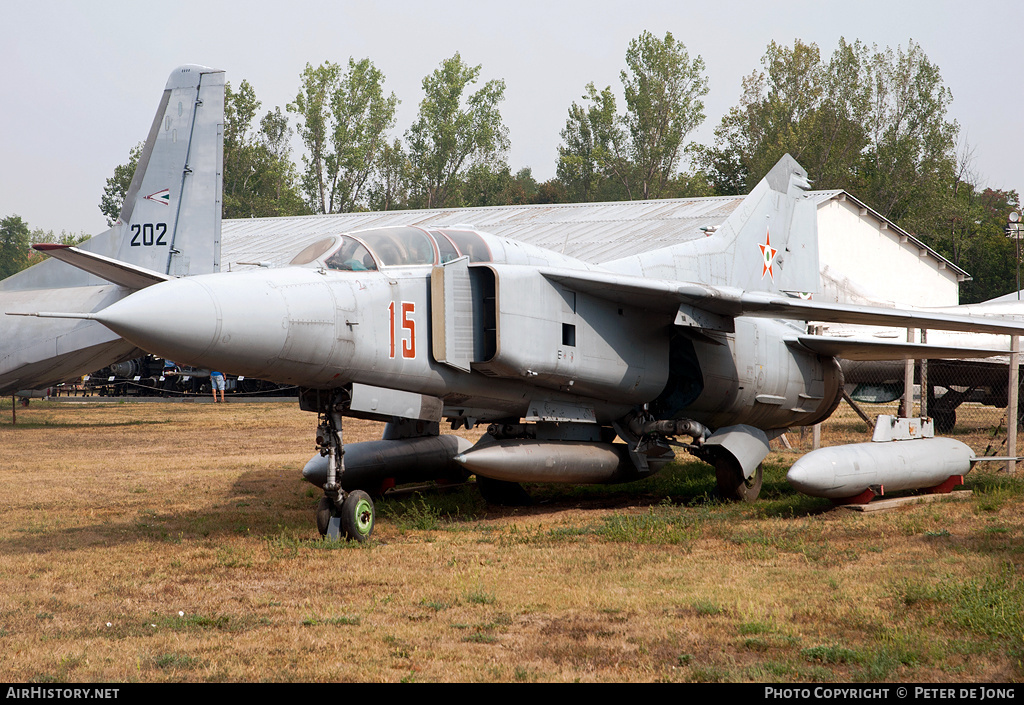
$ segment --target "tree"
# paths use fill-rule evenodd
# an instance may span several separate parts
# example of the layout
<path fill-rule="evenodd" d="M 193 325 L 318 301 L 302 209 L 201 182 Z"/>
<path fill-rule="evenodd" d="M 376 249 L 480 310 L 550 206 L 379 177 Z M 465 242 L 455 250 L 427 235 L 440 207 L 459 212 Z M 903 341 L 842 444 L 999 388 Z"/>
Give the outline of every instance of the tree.
<path fill-rule="evenodd" d="M 124 200 L 130 186 L 145 143 L 140 142 L 130 150 L 128 162 L 115 167 L 113 175 L 107 179 L 99 207 L 101 211 L 106 217 L 107 226 L 112 227 L 120 215 Z"/>
<path fill-rule="evenodd" d="M 623 183 L 632 198 L 658 198 L 667 183 L 677 174 L 679 160 L 686 136 L 705 120 L 703 98 L 708 92 L 708 80 L 703 74 L 705 66 L 701 56 L 690 61 L 686 47 L 667 32 L 663 41 L 646 31 L 629 44 L 626 56 L 628 71 L 622 71 L 620 77 L 624 88 L 627 111 L 622 122 L 630 138 L 628 155 L 633 167 L 629 179 Z"/>
<path fill-rule="evenodd" d="M 936 230 L 923 238 L 935 249 L 972 275 L 972 279 L 960 285 L 960 303 L 978 303 L 1016 290 L 1016 266 L 1017 250 L 1015 241 L 1006 237 L 1004 230 L 1010 212 L 1019 209 L 1019 199 L 1015 191 L 1005 191 L 986 188 L 980 191 L 972 184 L 978 179 L 972 171 L 972 160 L 970 151 L 966 146 L 957 158 L 957 172 L 951 187 L 945 191 L 943 202 L 938 204 L 937 211 L 946 220 L 937 226 Z"/>
<path fill-rule="evenodd" d="M 425 96 L 420 104 L 417 119 L 406 134 L 412 171 L 413 198 L 426 208 L 458 205 L 461 201 L 461 190 L 470 169 L 499 171 L 506 167 L 504 159 L 509 146 L 508 136 L 498 106 L 504 100 L 505 82 L 500 80 L 487 81 L 479 90 L 464 98 L 466 87 L 477 82 L 482 66 L 469 67 L 457 53 L 422 80 Z"/>
<path fill-rule="evenodd" d="M 53 230 L 45 231 L 41 228 L 35 228 L 30 233 L 29 242 L 30 246 L 38 244 L 59 244 L 75 246 L 89 239 L 91 235 L 83 231 L 76 234 L 62 230 L 58 236 Z M 47 259 L 47 255 L 30 248 L 26 260 L 25 267 L 32 266 Z"/>
<path fill-rule="evenodd" d="M 265 215 L 280 216 L 306 214 L 310 213 L 297 190 L 297 173 L 291 158 L 291 150 L 290 141 L 293 131 L 288 125 L 288 119 L 276 105 L 273 111 L 268 111 L 261 120 L 258 141 L 266 162 L 264 174 L 266 196 L 269 201 L 269 211 L 265 208 Z"/>
<path fill-rule="evenodd" d="M 28 226 L 19 216 L 13 215 L 0 220 L 0 280 L 20 271 L 28 266 L 29 260 L 30 231 Z"/>
<path fill-rule="evenodd" d="M 382 211 L 408 207 L 410 184 L 412 169 L 409 159 L 399 139 L 395 139 L 392 144 L 385 144 L 381 152 L 376 178 L 369 188 L 369 203 L 371 210 Z"/>
<path fill-rule="evenodd" d="M 593 83 L 588 84 L 583 98 L 589 105 L 572 104 L 562 137 L 556 174 L 576 200 L 654 198 L 665 195 L 670 182 L 677 188 L 688 180 L 678 180 L 680 160 L 684 153 L 686 136 L 705 119 L 702 97 L 709 91 L 703 61 L 699 56 L 691 61 L 685 46 L 667 32 L 663 40 L 645 31 L 630 43 L 626 55 L 627 70 L 620 72 L 626 103 L 626 114 L 617 115 L 614 95 L 609 86 L 599 93 Z"/>
<path fill-rule="evenodd" d="M 462 191 L 462 206 L 473 207 L 504 205 L 522 205 L 532 203 L 539 193 L 539 188 L 530 168 L 523 168 L 513 175 L 507 164 L 494 168 L 485 163 L 472 165 L 467 172 Z"/>
<path fill-rule="evenodd" d="M 930 62 L 919 45 L 912 42 L 895 52 L 841 40 L 828 64 L 823 63 L 818 46 L 796 40 L 792 48 L 770 43 L 762 60 L 764 71 L 745 76 L 740 104 L 729 111 L 716 130 L 715 147 L 703 151 L 702 160 L 712 183 L 723 193 L 745 192 L 754 186 L 787 151 L 805 167 L 817 188 L 846 188 L 907 229 L 921 230 L 934 216 L 938 192 L 953 183 L 954 155 L 958 126 L 946 118 L 951 95 L 943 83 L 937 66 Z"/>
<path fill-rule="evenodd" d="M 872 103 L 869 115 L 869 145 L 861 181 L 862 195 L 883 214 L 899 222 L 908 229 L 916 229 L 928 220 L 937 189 L 948 188 L 955 168 L 955 151 L 959 125 L 947 118 L 947 109 L 952 100 L 951 92 L 943 84 L 938 67 L 930 62 L 919 45 L 909 41 L 907 50 L 876 52 L 872 58 Z"/>
<path fill-rule="evenodd" d="M 818 45 L 795 41 L 792 49 L 770 42 L 762 61 L 764 72 L 754 72 L 743 79 L 740 104 L 729 111 L 716 130 L 716 147 L 703 152 L 703 161 L 711 180 L 721 193 L 744 193 L 750 190 L 784 154 L 789 153 L 805 167 L 816 186 L 823 188 L 849 188 L 859 170 L 863 152 L 868 142 L 865 127 L 870 97 L 869 57 L 860 42 L 850 45 L 840 38 L 840 45 L 827 66 L 822 62 Z"/>
<path fill-rule="evenodd" d="M 307 212 L 296 188 L 296 172 L 290 158 L 289 140 L 292 133 L 287 120 L 279 108 L 267 112 L 255 129 L 254 122 L 261 105 L 252 86 L 244 79 L 236 92 L 229 83 L 225 87 L 224 162 L 223 189 L 223 218 L 263 217 L 301 214 Z"/>
<path fill-rule="evenodd" d="M 791 48 L 770 43 L 762 61 L 764 70 L 744 77 L 741 103 L 729 111 L 716 131 L 715 147 L 702 149 L 701 157 L 713 186 L 720 193 L 746 193 L 787 151 L 805 166 L 816 188 L 844 188 L 972 274 L 973 279 L 961 288 L 962 302 L 979 302 L 1015 289 L 1015 245 L 1002 235 L 1007 215 L 1017 203 L 1016 192 L 977 188 L 968 147 L 957 154 L 958 124 L 947 116 L 952 97 L 936 65 L 929 60 L 920 46 L 912 41 L 904 48 L 882 50 L 842 39 L 828 64 L 822 61 L 817 46 L 796 41 Z"/>
<path fill-rule="evenodd" d="M 371 177 L 380 167 L 380 161 L 387 145 L 387 133 L 394 125 L 398 100 L 393 93 L 385 97 L 383 88 L 384 76 L 367 58 L 357 62 L 350 57 L 347 70 L 344 74 L 340 65 L 328 62 L 315 69 L 308 63 L 302 75 L 302 87 L 294 102 L 288 105 L 288 110 L 296 113 L 302 118 L 297 130 L 309 153 L 303 157 L 305 168 L 302 177 L 302 184 L 309 206 L 317 213 L 348 212 L 364 205 Z"/>
<path fill-rule="evenodd" d="M 588 83 L 583 99 L 590 104 L 583 106 L 573 103 L 570 107 L 566 127 L 560 132 L 564 143 L 558 147 L 559 157 L 556 169 L 556 177 L 565 185 L 570 199 L 581 202 L 615 199 L 611 194 L 612 184 L 609 177 L 621 168 L 621 155 L 624 136 L 616 112 L 615 97 L 609 86 L 599 93 L 593 83 Z"/>

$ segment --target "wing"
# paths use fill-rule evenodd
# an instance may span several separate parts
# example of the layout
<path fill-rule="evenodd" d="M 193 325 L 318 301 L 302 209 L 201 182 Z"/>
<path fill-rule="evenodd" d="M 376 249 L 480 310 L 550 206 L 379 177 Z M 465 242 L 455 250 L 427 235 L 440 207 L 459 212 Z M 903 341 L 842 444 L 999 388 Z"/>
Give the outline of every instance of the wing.
<path fill-rule="evenodd" d="M 752 316 L 801 321 L 817 321 L 864 325 L 874 325 L 1016 335 L 1024 334 L 1024 322 L 990 316 L 948 314 L 929 311 L 815 302 L 766 292 L 747 292 L 737 289 L 603 272 L 547 268 L 541 270 L 545 277 L 569 287 L 604 299 L 665 313 L 676 312 L 676 324 L 710 330 L 731 330 L 731 319 L 741 316 Z"/>
<path fill-rule="evenodd" d="M 1008 353 L 1004 350 L 985 349 L 942 346 L 894 341 L 885 341 L 806 335 L 795 338 L 800 345 L 816 353 L 857 361 L 882 361 L 906 359 L 955 359 L 1005 357 Z"/>

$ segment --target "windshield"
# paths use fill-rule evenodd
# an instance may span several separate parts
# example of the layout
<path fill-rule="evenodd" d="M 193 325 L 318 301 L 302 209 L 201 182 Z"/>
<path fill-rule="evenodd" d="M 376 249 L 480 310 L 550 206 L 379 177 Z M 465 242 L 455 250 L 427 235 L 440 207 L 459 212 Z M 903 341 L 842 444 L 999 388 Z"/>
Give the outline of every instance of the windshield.
<path fill-rule="evenodd" d="M 314 261 L 336 246 L 339 241 L 338 236 L 334 236 L 317 241 L 300 251 L 289 263 L 290 266 L 296 266 L 308 264 Z"/>
<path fill-rule="evenodd" d="M 347 236 L 341 236 L 342 246 L 327 259 L 325 263 L 328 269 L 340 271 L 377 271 L 377 265 L 373 257 L 363 244 Z"/>
<path fill-rule="evenodd" d="M 396 227 L 362 231 L 353 233 L 363 241 L 376 256 L 383 266 L 431 265 L 435 263 L 435 252 L 433 242 L 424 231 L 413 227 Z"/>
<path fill-rule="evenodd" d="M 467 255 L 471 262 L 488 262 L 492 261 L 492 256 L 489 248 L 485 242 L 478 233 L 468 230 L 443 229 L 439 231 L 456 245 L 463 255 Z"/>

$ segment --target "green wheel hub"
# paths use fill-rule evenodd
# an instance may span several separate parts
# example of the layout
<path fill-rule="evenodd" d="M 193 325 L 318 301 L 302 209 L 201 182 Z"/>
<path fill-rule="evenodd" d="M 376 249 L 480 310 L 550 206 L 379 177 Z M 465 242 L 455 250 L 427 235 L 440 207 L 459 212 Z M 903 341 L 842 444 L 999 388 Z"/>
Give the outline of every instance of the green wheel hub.
<path fill-rule="evenodd" d="M 375 515 L 373 502 L 367 493 L 361 490 L 355 490 L 347 495 L 343 503 L 341 514 L 343 533 L 347 539 L 359 542 L 364 542 L 368 540 L 373 530 Z"/>

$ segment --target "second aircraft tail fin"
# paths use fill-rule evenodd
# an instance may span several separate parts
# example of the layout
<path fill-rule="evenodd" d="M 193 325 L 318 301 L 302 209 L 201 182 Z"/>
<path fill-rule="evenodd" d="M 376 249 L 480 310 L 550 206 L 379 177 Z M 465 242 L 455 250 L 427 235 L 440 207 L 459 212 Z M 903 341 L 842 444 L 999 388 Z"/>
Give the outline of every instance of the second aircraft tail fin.
<path fill-rule="evenodd" d="M 79 249 L 171 277 L 218 272 L 220 268 L 224 103 L 225 80 L 223 71 L 196 65 L 187 65 L 176 68 L 168 79 L 119 217 L 112 228 L 80 244 Z M 104 284 L 102 278 L 56 260 L 47 260 L 4 280 L 0 289 L 16 290 L 64 288 Z"/>
<path fill-rule="evenodd" d="M 219 272 L 223 157 L 224 75 L 222 71 L 191 65 L 179 67 L 171 74 L 114 230 L 121 232 L 116 259 L 174 276 Z"/>

